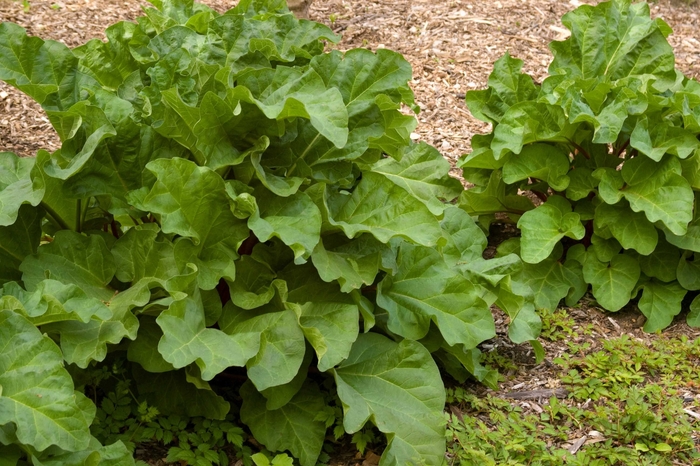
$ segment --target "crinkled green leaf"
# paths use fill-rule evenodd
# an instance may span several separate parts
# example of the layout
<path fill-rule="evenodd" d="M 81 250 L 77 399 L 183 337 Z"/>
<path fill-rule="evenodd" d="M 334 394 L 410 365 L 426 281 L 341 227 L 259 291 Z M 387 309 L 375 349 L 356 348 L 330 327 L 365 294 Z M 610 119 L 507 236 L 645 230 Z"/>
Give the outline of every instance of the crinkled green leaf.
<path fill-rule="evenodd" d="M 651 128 L 647 118 L 640 118 L 630 136 L 630 146 L 638 150 L 657 162 L 661 160 L 666 153 L 670 153 L 676 155 L 683 160 L 700 148 L 700 141 L 697 140 L 696 134 L 681 127 L 674 126 L 667 122 L 654 122 Z"/>
<path fill-rule="evenodd" d="M 241 419 L 251 430 L 254 436 L 267 448 L 273 451 L 289 450 L 294 456 L 298 458 L 302 466 L 314 466 L 321 452 L 324 440 L 326 429 L 325 423 L 316 419 L 317 414 L 324 409 L 325 403 L 322 393 L 314 382 L 308 381 L 296 395 L 289 402 L 279 409 L 273 410 L 266 409 L 266 399 L 257 391 L 252 383 L 248 382 L 241 387 L 241 395 L 243 402 L 241 409 Z"/>
<path fill-rule="evenodd" d="M 304 359 L 298 373 L 291 381 L 286 384 L 271 387 L 262 391 L 261 394 L 267 399 L 266 410 L 275 410 L 280 408 L 287 404 L 302 388 L 308 377 L 308 371 L 314 355 L 314 351 L 306 351 Z"/>
<path fill-rule="evenodd" d="M 0 315 L 0 340 L 2 344 L 0 355 L 0 385 L 2 392 L 0 399 L 0 425 L 12 423 L 16 426 L 16 435 L 21 444 L 30 445 L 40 451 L 54 444 L 67 451 L 77 451 L 87 448 L 91 438 L 89 427 L 94 415 L 94 406 L 88 402 L 89 411 L 83 411 L 83 395 L 74 391 L 71 377 L 64 368 L 61 352 L 52 340 L 41 332 L 25 318 L 10 310 L 1 310 Z"/>
<path fill-rule="evenodd" d="M 244 222 L 234 217 L 229 207 L 229 198 L 226 193 L 223 179 L 209 168 L 199 167 L 192 162 L 182 159 L 159 159 L 148 164 L 148 168 L 156 175 L 157 181 L 148 193 L 141 199 L 132 194 L 132 202 L 140 209 L 160 214 L 163 233 L 174 233 L 184 237 L 175 242 L 175 254 L 179 264 L 195 263 L 200 271 L 200 288 L 205 289 L 213 289 L 222 277 L 233 280 L 235 276 L 235 266 L 233 262 L 238 256 L 237 251 L 239 244 L 250 234 Z"/>
<path fill-rule="evenodd" d="M 536 340 L 539 335 L 542 328 L 542 322 L 539 316 L 535 311 L 535 306 L 531 303 L 525 303 L 517 312 L 515 315 L 509 315 L 512 318 L 508 328 L 508 337 L 513 343 L 518 344 L 528 341 Z"/>
<path fill-rule="evenodd" d="M 14 224 L 17 219 L 18 213 L 21 206 L 26 203 L 35 206 L 41 202 L 44 192 L 42 189 L 36 189 L 29 175 L 34 165 L 34 159 L 30 158 L 21 158 L 10 152 L 0 152 L 0 226 L 6 226 Z"/>
<path fill-rule="evenodd" d="M 463 210 L 454 206 L 446 206 L 441 224 L 443 236 L 446 240 L 446 244 L 442 248 L 441 252 L 448 265 L 460 265 L 481 259 L 487 244 L 487 239 L 484 233 L 476 224 L 472 218 Z"/>
<path fill-rule="evenodd" d="M 259 350 L 256 355 L 247 362 L 248 376 L 258 390 L 264 390 L 271 387 L 285 384 L 291 381 L 298 372 L 303 360 L 305 352 L 305 338 L 294 311 L 290 310 L 280 310 L 273 307 L 267 312 L 263 312 L 259 309 L 248 311 L 238 308 L 230 302 L 225 306 L 219 325 L 222 330 L 231 336 L 250 334 L 257 336 L 259 340 Z"/>
<path fill-rule="evenodd" d="M 669 326 L 674 318 L 681 310 L 681 303 L 687 292 L 688 291 L 676 282 L 664 283 L 652 279 L 642 285 L 643 291 L 638 304 L 639 308 L 647 319 L 644 326 L 644 331 L 649 332 L 655 332 L 663 329 Z"/>
<path fill-rule="evenodd" d="M 518 222 L 518 227 L 522 230 L 521 249 L 522 259 L 528 263 L 537 263 L 548 257 L 558 242 L 565 236 L 576 239 L 582 239 L 585 233 L 584 227 L 581 223 L 579 214 L 571 211 L 571 206 L 565 198 L 558 196 L 550 196 L 547 202 L 533 210 L 524 213 Z"/>
<path fill-rule="evenodd" d="M 303 192 L 298 192 L 288 197 L 280 197 L 263 188 L 254 192 L 258 208 L 250 217 L 248 221 L 248 226 L 262 243 L 274 236 L 279 238 L 293 250 L 297 261 L 305 260 L 309 257 L 320 239 L 321 225 L 322 220 L 320 211 L 308 195 Z"/>
<path fill-rule="evenodd" d="M 359 333 L 359 310 L 357 304 L 351 295 L 341 292 L 335 283 L 324 283 L 309 264 L 303 267 L 289 267 L 282 275 L 289 287 L 288 301 L 299 304 L 293 308 L 297 316 L 299 324 L 307 340 L 313 347 L 318 358 L 318 367 L 319 371 L 325 371 L 337 365 L 347 357 Z"/>
<path fill-rule="evenodd" d="M 544 309 L 554 311 L 558 306 L 561 300 L 565 298 L 570 293 L 578 288 L 583 288 L 584 292 L 587 287 L 585 281 L 584 283 L 581 269 L 568 262 L 562 263 L 556 257 L 549 257 L 542 262 L 535 264 L 525 264 L 523 276 L 525 280 L 531 288 L 535 298 L 535 307 L 538 309 Z"/>
<path fill-rule="evenodd" d="M 103 239 L 98 235 L 85 236 L 68 230 L 63 230 L 56 233 L 52 242 L 40 246 L 37 250 L 36 254 L 26 257 L 19 269 L 23 272 L 22 278 L 27 289 L 32 290 L 42 281 L 47 278 L 77 285 L 89 296 L 108 302 L 116 293 L 108 286 L 114 276 L 116 269 L 114 259 Z"/>
<path fill-rule="evenodd" d="M 146 224 L 141 227 L 132 228 L 116 241 L 111 250 L 114 257 L 116 268 L 115 276 L 122 282 L 135 284 L 141 280 L 155 279 L 164 282 L 169 279 L 180 274 L 180 270 L 175 259 L 173 243 L 159 236 L 157 225 L 153 224 Z"/>
<path fill-rule="evenodd" d="M 312 60 L 311 65 L 324 80 L 327 86 L 335 88 L 339 90 L 347 107 L 348 115 L 351 117 L 365 111 L 375 104 L 375 99 L 380 95 L 389 95 L 396 103 L 406 99 L 406 104 L 413 105 L 412 96 L 408 101 L 410 90 L 407 83 L 412 79 L 411 65 L 400 54 L 386 49 L 379 49 L 374 53 L 364 48 L 357 48 L 348 51 L 343 55 L 337 52 L 317 56 Z"/>
<path fill-rule="evenodd" d="M 25 291 L 16 283 L 12 282 L 5 285 L 0 293 L 0 307 L 16 311 L 21 313 L 37 326 L 49 323 L 71 320 L 75 320 L 86 323 L 95 318 L 102 320 L 108 320 L 112 317 L 112 313 L 106 305 L 100 300 L 88 297 L 80 288 L 72 284 L 66 284 L 53 280 L 48 279 L 39 283 L 32 293 Z"/>
<path fill-rule="evenodd" d="M 447 265 L 440 255 L 433 249 L 404 243 L 400 246 L 398 260 L 399 270 L 393 275 L 387 275 L 377 287 L 377 304 L 389 313 L 388 327 L 391 331 L 408 339 L 415 340 L 421 339 L 427 334 L 431 322 L 435 322 L 448 345 L 464 344 L 466 348 L 473 348 L 481 342 L 493 336 L 495 331 L 492 317 L 485 302 L 480 298 L 477 288 L 463 276 Z"/>
<path fill-rule="evenodd" d="M 106 446 L 101 445 L 97 439 L 93 437 L 88 448 L 84 450 L 76 452 L 65 452 L 57 453 L 51 448 L 38 454 L 32 455 L 32 464 L 36 466 L 84 466 L 88 465 L 105 466 L 133 466 L 136 464 L 132 453 L 121 440 Z"/>
<path fill-rule="evenodd" d="M 115 128 L 103 109 L 86 101 L 79 101 L 68 109 L 63 111 L 50 111 L 46 113 L 64 142 L 60 149 L 52 154 L 50 161 L 43 167 L 47 175 L 64 180 L 68 179 L 76 174 L 87 165 L 100 149 L 101 145 L 105 140 L 115 137 L 117 133 Z M 70 131 L 62 134 L 66 130 Z"/>
<path fill-rule="evenodd" d="M 494 130 L 494 138 L 491 146 L 496 160 L 511 152 L 519 154 L 525 145 L 535 142 L 566 142 L 574 132 L 575 127 L 570 125 L 561 107 L 530 101 L 526 101 L 514 105 L 507 110 L 500 123 Z"/>
<path fill-rule="evenodd" d="M 244 366 L 248 360 L 255 356 L 259 349 L 261 344 L 259 335 L 252 332 L 245 332 L 229 335 L 218 329 L 205 327 L 205 317 L 202 303 L 195 298 L 189 297 L 182 300 L 173 302 L 168 309 L 159 315 L 157 322 L 163 331 L 163 335 L 158 345 L 158 350 L 165 360 L 177 368 L 182 368 L 195 361 L 201 370 L 203 380 L 210 380 L 229 366 Z"/>
<path fill-rule="evenodd" d="M 423 245 L 430 246 L 435 244 L 441 236 L 441 231 L 437 220 L 424 204 L 385 177 L 369 172 L 364 174 L 362 179 L 352 192 L 341 191 L 335 192 L 327 190 L 325 198 L 331 224 L 341 227 L 348 237 L 353 238 L 359 233 L 368 232 L 384 243 L 395 237 L 403 237 Z"/>
<path fill-rule="evenodd" d="M 0 54 L 3 58 L 0 62 L 0 79 L 16 87 L 37 101 L 47 110 L 65 110 L 80 99 L 81 90 L 95 89 L 98 87 L 95 82 L 78 71 L 77 59 L 65 44 L 53 40 L 45 41 L 37 37 L 27 36 L 24 28 L 12 23 L 6 22 L 0 24 Z"/>
<path fill-rule="evenodd" d="M 611 80 L 615 80 L 634 75 L 654 75 L 664 77 L 673 76 L 675 62 L 672 49 L 665 38 L 669 30 L 661 19 L 653 20 L 649 18 L 649 5 L 642 3 L 632 4 L 626 0 L 603 3 L 594 7 L 586 5 L 564 15 L 561 22 L 573 33 L 566 41 L 550 43 L 550 47 L 555 57 L 549 68 L 551 74 L 562 74 L 572 78 L 578 77 L 589 78 L 604 76 Z"/>
<path fill-rule="evenodd" d="M 117 89 L 129 75 L 138 69 L 138 64 L 131 55 L 129 48 L 129 43 L 138 25 L 123 20 L 106 28 L 105 33 L 107 39 L 106 43 L 98 39 L 93 39 L 81 46 L 73 49 L 73 54 L 79 58 L 81 67 L 87 68 L 102 85 L 111 89 Z"/>
<path fill-rule="evenodd" d="M 500 170 L 493 170 L 490 175 L 486 187 L 482 190 L 473 189 L 466 190 L 460 195 L 459 206 L 464 210 L 471 215 L 483 215 L 506 211 L 513 211 L 523 213 L 534 208 L 533 203 L 527 197 L 518 195 L 515 193 L 506 193 L 506 186 L 502 179 L 502 174 Z"/>
<path fill-rule="evenodd" d="M 658 234 L 656 229 L 652 223 L 641 213 L 633 212 L 627 207 L 624 202 L 613 206 L 602 202 L 596 209 L 594 223 L 596 228 L 608 228 L 612 234 L 625 249 L 634 249 L 643 255 L 647 255 L 655 250 L 658 240 Z"/>
<path fill-rule="evenodd" d="M 483 296 L 488 304 L 494 304 L 507 313 L 510 318 L 508 334 L 510 339 L 515 343 L 519 343 L 536 339 L 539 335 L 541 328 L 541 322 L 535 311 L 535 297 L 527 281 L 529 277 L 523 273 L 524 264 L 516 254 L 510 254 L 486 260 L 481 258 L 459 266 L 468 278 L 486 288 L 492 296 Z"/>
<path fill-rule="evenodd" d="M 488 80 L 488 89 L 467 92 L 466 101 L 468 108 L 475 117 L 486 122 L 500 122 L 502 117 L 509 108 L 517 103 L 536 99 L 538 90 L 530 76 L 521 72 L 523 61 L 511 57 L 508 51 L 496 61 Z"/>
<path fill-rule="evenodd" d="M 271 7 L 272 2 L 241 2 L 230 13 L 220 16 L 209 24 L 210 32 L 219 35 L 222 39 L 221 47 L 225 50 L 226 66 L 239 66 L 256 53 L 260 53 L 265 59 L 281 62 L 291 62 L 297 57 L 309 58 L 322 50 L 322 40 L 336 42 L 340 39 L 325 25 L 308 21 L 298 21 L 291 15 L 256 17 Z"/>
<path fill-rule="evenodd" d="M 681 235 L 686 232 L 687 227 L 693 216 L 693 192 L 688 182 L 680 175 L 681 171 L 680 164 L 676 158 L 669 158 L 660 163 L 656 163 L 646 157 L 640 156 L 626 162 L 622 170 L 622 175 L 625 181 L 629 186 L 620 192 L 628 200 L 633 211 L 644 213 L 651 223 L 661 221 L 672 232 L 677 235 Z"/>
<path fill-rule="evenodd" d="M 534 178 L 546 181 L 554 191 L 563 191 L 568 187 L 570 180 L 567 175 L 570 167 L 568 154 L 554 146 L 546 144 L 530 144 L 522 149 L 518 156 L 510 157 L 503 167 L 503 181 L 508 184 L 513 184 L 519 181 Z"/>
<path fill-rule="evenodd" d="M 641 272 L 638 261 L 628 255 L 618 254 L 608 263 L 601 262 L 596 258 L 588 254 L 583 267 L 584 279 L 592 285 L 592 292 L 598 303 L 607 310 L 615 312 L 619 310 L 629 302 Z"/>
<path fill-rule="evenodd" d="M 348 140 L 348 113 L 338 88 L 328 86 L 313 68 L 303 72 L 294 68 L 278 67 L 272 74 L 265 70 L 261 72 L 253 71 L 238 77 L 239 86 L 233 89 L 233 98 L 256 105 L 267 118 L 279 120 L 296 117 L 308 119 L 317 131 L 337 147 L 342 147 Z M 258 88 L 249 89 L 253 84 Z"/>
<path fill-rule="evenodd" d="M 359 431 L 370 418 L 378 429 L 387 435 L 388 443 L 380 461 L 380 465 L 402 465 L 423 462 L 429 465 L 442 465 L 444 449 L 444 425 L 442 415 L 445 400 L 444 390 L 438 369 L 427 350 L 419 343 L 407 340 L 396 343 L 379 334 L 369 333 L 359 336 L 349 357 L 338 368 L 333 370 L 339 396 L 344 406 L 343 424 L 346 432 L 353 433 Z"/>
<path fill-rule="evenodd" d="M 566 197 L 574 201 L 580 200 L 586 198 L 598 185 L 598 180 L 592 176 L 592 170 L 584 167 L 576 167 L 575 169 L 570 171 L 568 174 L 570 181 L 569 185 L 566 190 Z"/>
<path fill-rule="evenodd" d="M 341 287 L 341 291 L 346 293 L 363 286 L 372 284 L 379 270 L 382 253 L 388 249 L 387 245 L 380 242 L 370 234 L 365 233 L 349 240 L 344 234 L 326 235 L 320 240 L 313 252 L 311 259 L 320 277 L 327 282 L 337 280 Z"/>
<path fill-rule="evenodd" d="M 268 266 L 251 258 L 250 256 L 244 256 L 237 262 L 239 270 L 235 281 L 230 285 L 232 302 L 237 306 L 246 309 L 254 309 L 270 302 L 275 295 L 278 289 L 275 279 L 275 275 Z"/>
<path fill-rule="evenodd" d="M 435 148 L 424 143 L 421 143 L 404 150 L 399 161 L 392 158 L 385 158 L 371 166 L 371 172 L 381 174 L 403 189 L 412 196 L 422 201 L 434 215 L 441 215 L 446 205 L 441 201 L 451 201 L 459 196 L 463 189 L 458 180 L 449 176 L 449 164 Z"/>

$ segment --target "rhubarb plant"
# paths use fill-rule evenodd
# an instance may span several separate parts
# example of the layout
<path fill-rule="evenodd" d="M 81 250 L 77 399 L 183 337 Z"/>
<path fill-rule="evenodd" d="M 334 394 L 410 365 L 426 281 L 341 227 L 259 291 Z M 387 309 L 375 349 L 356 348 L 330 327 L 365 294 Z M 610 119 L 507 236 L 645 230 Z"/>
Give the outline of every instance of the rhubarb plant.
<path fill-rule="evenodd" d="M 343 405 L 343 430 L 353 434 L 370 422 L 388 437 L 381 465 L 442 464 L 445 445 L 443 414 L 445 395 L 438 364 L 460 381 L 470 375 L 492 386 L 496 374 L 481 366 L 477 345 L 496 334 L 490 306 L 495 303 L 510 315 L 510 337 L 517 342 L 536 340 L 540 324 L 519 258 L 514 254 L 484 261 L 486 238 L 467 212 L 449 203 L 463 191 L 436 148 L 409 140 L 417 120 L 401 110 L 417 111 L 410 88 L 411 67 L 401 55 L 387 50 L 324 51 L 325 44 L 338 39 L 327 27 L 291 16 L 283 0 L 244 0 L 223 15 L 189 0 L 154 0 L 137 23 L 121 22 L 106 29 L 107 41 L 93 40 L 72 50 L 58 42 L 30 37 L 17 24 L 0 24 L 0 78 L 34 98 L 45 110 L 63 144 L 56 152 L 39 151 L 34 159 L 0 153 L 0 455 L 4 465 L 27 459 L 37 465 L 132 464 L 131 452 L 120 441 L 103 447 L 91 434 L 96 398 L 83 395 L 87 374 L 118 360 L 130 376 L 132 394 L 165 414 L 223 419 L 233 409 L 257 440 L 271 451 L 288 451 L 304 466 L 316 465 L 329 425 L 324 392 L 333 387 Z M 239 407 L 231 408 L 236 399 L 216 390 L 243 376 Z"/>
<path fill-rule="evenodd" d="M 469 91 L 465 100 L 474 116 L 493 125 L 491 133 L 472 138 L 473 151 L 460 160 L 465 179 L 476 185 L 461 196 L 460 206 L 486 226 L 496 220 L 517 223 L 521 236 L 505 241 L 498 250 L 502 254 L 517 252 L 523 260 L 528 282 L 534 291 L 536 307 L 552 309 L 563 299 L 571 306 L 590 288 L 599 305 L 610 311 L 618 311 L 634 299 L 646 319 L 644 330 L 652 332 L 666 328 L 680 311 L 685 297 L 700 289 L 700 213 L 696 201 L 700 187 L 700 83 L 676 71 L 673 51 L 666 38 L 672 31 L 662 19 L 650 19 L 648 4 L 616 0 L 594 6 L 584 5 L 564 16 L 562 22 L 572 33 L 566 40 L 549 44 L 554 57 L 547 77 L 540 85 L 521 71 L 523 62 L 506 55 L 496 62 L 486 90 Z M 687 319 L 690 325 L 700 325 L 700 299 L 693 299 Z"/>

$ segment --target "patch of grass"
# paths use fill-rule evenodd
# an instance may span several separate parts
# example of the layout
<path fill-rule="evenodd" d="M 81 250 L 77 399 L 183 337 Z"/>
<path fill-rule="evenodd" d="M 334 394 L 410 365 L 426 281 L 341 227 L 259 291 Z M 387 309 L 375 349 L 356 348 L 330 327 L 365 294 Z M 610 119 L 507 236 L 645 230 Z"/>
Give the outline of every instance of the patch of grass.
<path fill-rule="evenodd" d="M 539 409 L 525 409 L 516 402 L 491 396 L 481 398 L 461 388 L 448 390 L 447 433 L 450 465 L 578 465 L 661 466 L 700 464 L 700 454 L 694 440 L 700 432 L 700 422 L 687 413 L 700 412 L 700 404 L 695 398 L 684 398 L 683 393 L 699 387 L 700 341 L 691 341 L 687 337 L 659 338 L 648 344 L 628 336 L 605 341 L 601 350 L 591 351 L 590 344 L 569 344 L 569 352 L 554 362 L 561 367 L 559 378 L 570 394 L 564 401 L 554 398 L 536 404 Z M 579 439 L 585 443 L 574 452 L 572 445 Z"/>

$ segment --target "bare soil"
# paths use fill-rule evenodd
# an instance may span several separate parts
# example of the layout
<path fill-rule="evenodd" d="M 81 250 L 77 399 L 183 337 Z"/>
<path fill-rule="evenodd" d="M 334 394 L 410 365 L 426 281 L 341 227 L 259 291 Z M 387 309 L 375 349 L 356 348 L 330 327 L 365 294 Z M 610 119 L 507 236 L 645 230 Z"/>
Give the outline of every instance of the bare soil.
<path fill-rule="evenodd" d="M 487 125 L 473 118 L 463 102 L 467 90 L 484 88 L 495 60 L 508 50 L 512 56 L 525 60 L 524 70 L 541 82 L 552 57 L 546 45 L 553 40 L 563 40 L 569 34 L 560 21 L 561 15 L 583 3 L 578 0 L 315 0 L 309 11 L 310 19 L 324 23 L 343 35 L 340 50 L 357 47 L 393 49 L 403 54 L 414 68 L 412 85 L 421 111 L 414 139 L 423 140 L 437 147 L 453 165 L 460 155 L 470 151 L 469 141 L 473 135 L 488 130 Z M 134 20 L 146 3 L 138 0 L 30 0 L 27 8 L 18 0 L 0 0 L 0 21 L 13 21 L 25 27 L 30 34 L 61 41 L 74 48 L 92 38 L 104 38 L 104 28 L 120 20 Z M 38 149 L 56 150 L 60 143 L 41 108 L 22 94 L 0 81 L 0 151 L 12 151 L 23 156 L 33 156 Z M 519 363 L 519 370 L 510 372 L 496 393 L 478 385 L 469 386 L 473 391 L 503 396 L 512 391 L 527 391 L 558 387 L 553 360 L 567 350 L 566 341 L 543 342 L 547 353 L 544 363 L 536 365 L 529 345 L 513 345 L 506 336 L 504 317 L 496 312 L 500 335 L 484 345 L 484 351 L 497 350 Z M 614 314 L 604 312 L 584 298 L 578 306 L 566 310 L 579 327 L 593 326 L 590 335 L 579 337 L 590 341 L 593 350 L 601 347 L 601 341 L 626 334 L 644 341 L 682 334 L 692 338 L 700 337 L 700 331 L 686 326 L 683 312 L 662 336 L 642 332 L 643 317 L 633 306 Z M 689 76 L 700 78 L 700 6 L 669 0 L 660 0 L 651 5 L 653 15 L 664 19 L 675 32 L 668 38 L 675 51 L 678 68 Z M 332 464 L 369 466 L 377 463 L 377 452 L 370 451 L 363 457 L 341 452 Z M 218 11 L 230 9 L 237 2 L 229 0 L 203 0 Z M 527 410 L 536 409 L 537 400 L 513 400 Z M 700 398 L 699 389 L 685 396 Z M 156 458 L 150 464 L 165 464 Z"/>

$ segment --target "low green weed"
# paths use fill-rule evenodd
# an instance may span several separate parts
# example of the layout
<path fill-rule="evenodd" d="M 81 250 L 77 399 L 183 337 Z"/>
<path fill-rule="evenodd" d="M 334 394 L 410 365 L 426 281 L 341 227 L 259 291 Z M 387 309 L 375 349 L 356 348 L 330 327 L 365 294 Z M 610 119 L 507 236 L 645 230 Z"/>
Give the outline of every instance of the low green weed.
<path fill-rule="evenodd" d="M 562 400 L 553 397 L 546 402 L 539 401 L 540 410 L 525 410 L 517 403 L 493 396 L 479 397 L 462 388 L 448 389 L 447 400 L 450 408 L 446 414 L 449 465 L 587 465 L 652 466 L 698 464 L 700 456 L 692 437 L 697 428 L 697 421 L 686 413 L 683 409 L 697 410 L 698 403 L 689 406 L 681 390 L 698 387 L 697 365 L 700 342 L 683 337 L 658 339 L 649 343 L 624 335 L 619 338 L 604 341 L 601 349 L 593 351 L 590 343 L 569 344 L 569 352 L 554 361 L 561 367 L 559 377 L 570 394 L 568 399 Z M 578 439 L 587 434 L 590 441 L 573 454 L 567 449 Z M 578 337 L 579 333 L 572 331 L 571 337 Z"/>

